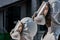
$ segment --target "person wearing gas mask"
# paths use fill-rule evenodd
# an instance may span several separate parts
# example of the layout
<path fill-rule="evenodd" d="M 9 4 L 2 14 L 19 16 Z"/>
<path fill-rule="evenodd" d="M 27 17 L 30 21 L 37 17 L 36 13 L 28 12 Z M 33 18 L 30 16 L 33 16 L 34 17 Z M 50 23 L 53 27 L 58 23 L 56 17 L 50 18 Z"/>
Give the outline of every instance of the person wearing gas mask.
<path fill-rule="evenodd" d="M 51 26 L 52 28 L 55 36 L 55 40 L 60 40 L 60 0 L 49 0 L 49 2 L 51 6 L 51 21 L 52 19 Z"/>
<path fill-rule="evenodd" d="M 60 40 L 60 0 L 49 0 L 48 2 L 50 3 L 50 8 L 51 10 L 50 10 L 50 13 L 51 13 L 51 28 L 50 28 L 51 32 L 53 32 L 53 37 L 51 36 L 51 38 L 54 38 L 52 40 Z M 48 39 L 49 40 L 50 37 L 50 35 L 49 38 L 48 38 L 48 35 L 47 38 L 45 40 L 47 40 Z M 45 35 L 45 37 L 47 36 Z M 49 31 L 49 28 L 48 28 Z M 39 18 L 41 18 L 39 17 Z M 48 13 L 47 13 L 48 14 Z M 50 39 L 51 40 L 51 39 Z"/>
<path fill-rule="evenodd" d="M 41 4 L 43 4 L 40 10 L 38 11 L 40 12 L 36 12 L 39 14 L 34 14 L 33 17 L 34 20 L 37 24 L 42 25 L 46 25 L 47 29 L 48 28 L 47 32 L 45 32 L 41 38 L 41 40 L 55 40 L 54 32 L 52 31 L 51 22 L 51 15 L 50 10 L 51 12 L 50 7 L 50 6 L 49 2 L 44 2 Z"/>
<path fill-rule="evenodd" d="M 33 19 L 29 17 L 26 17 L 24 18 L 20 21 L 18 21 L 14 29 L 11 30 L 10 34 L 12 38 L 12 39 L 17 40 L 33 40 L 33 38 L 35 35 L 37 31 L 37 25 L 33 20 Z"/>

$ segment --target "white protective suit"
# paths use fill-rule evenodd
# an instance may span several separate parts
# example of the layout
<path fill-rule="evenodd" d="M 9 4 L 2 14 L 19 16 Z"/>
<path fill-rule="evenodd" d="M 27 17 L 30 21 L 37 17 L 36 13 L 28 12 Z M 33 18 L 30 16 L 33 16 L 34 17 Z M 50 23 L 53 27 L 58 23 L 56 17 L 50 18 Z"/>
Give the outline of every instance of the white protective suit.
<path fill-rule="evenodd" d="M 51 22 L 52 20 L 51 25 L 51 29 L 49 26 L 48 31 L 44 38 L 40 39 L 43 40 L 58 40 L 60 33 L 60 0 L 49 0 L 49 2 L 51 6 Z M 49 33 L 49 30 L 53 31 L 51 32 L 53 33 Z"/>
<path fill-rule="evenodd" d="M 17 30 L 20 23 L 21 21 L 24 25 L 23 31 L 23 35 L 22 35 L 25 39 L 26 40 L 33 40 L 33 38 L 35 35 L 37 31 L 37 25 L 33 20 L 33 19 L 29 17 L 27 17 L 23 18 L 20 22 L 19 20 L 18 22 L 14 29 L 13 30 L 14 32 L 11 31 L 10 34 L 12 38 L 12 39 L 19 40 L 20 40 L 20 33 L 17 31 L 15 30 Z"/>
<path fill-rule="evenodd" d="M 58 38 L 60 34 L 60 0 L 49 0 L 49 2 L 51 6 L 51 20 L 52 18 L 51 26 L 55 36 L 55 40 L 58 40 Z"/>
<path fill-rule="evenodd" d="M 43 2 L 45 3 L 41 3 L 43 4 L 40 10 L 39 11 L 38 13 L 37 11 L 38 14 L 34 19 L 35 22 L 40 25 L 45 25 L 46 24 L 45 20 L 45 16 L 44 15 L 40 15 L 42 12 L 43 14 L 43 11 L 45 7 L 48 2 Z M 51 27 L 48 27 L 48 30 L 44 37 L 44 39 L 42 35 L 41 40 L 55 40 L 54 31 L 53 33 Z M 39 21 L 40 19 L 40 23 Z M 38 20 L 38 21 L 37 22 L 37 20 Z M 44 34 L 43 33 L 43 35 L 44 35 Z"/>

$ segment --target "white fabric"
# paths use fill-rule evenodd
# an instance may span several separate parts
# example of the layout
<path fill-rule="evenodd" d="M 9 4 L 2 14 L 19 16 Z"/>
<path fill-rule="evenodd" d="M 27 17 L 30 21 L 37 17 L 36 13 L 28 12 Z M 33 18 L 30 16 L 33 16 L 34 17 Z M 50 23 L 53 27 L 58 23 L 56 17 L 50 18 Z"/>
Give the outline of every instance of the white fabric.
<path fill-rule="evenodd" d="M 22 36 L 27 40 L 33 40 L 33 38 L 35 35 L 37 31 L 37 25 L 33 20 L 33 19 L 29 17 L 27 17 L 23 18 L 20 22 L 19 20 L 17 24 L 15 27 L 10 33 L 10 34 L 12 38 L 12 39 L 19 40 L 20 40 L 20 33 L 16 30 L 18 30 L 18 27 L 22 21 L 23 25 L 24 23 L 23 34 L 22 32 L 23 35 Z M 13 37 L 16 35 L 17 35 L 17 37 Z"/>
<path fill-rule="evenodd" d="M 43 37 L 45 38 L 41 37 L 41 40 L 55 40 L 54 32 L 52 32 L 51 27 L 48 27 L 48 31 L 46 35 Z"/>
<path fill-rule="evenodd" d="M 44 38 L 41 38 L 41 40 L 55 40 L 54 33 L 47 33 Z"/>
<path fill-rule="evenodd" d="M 52 5 L 52 10 L 51 15 L 53 19 L 53 21 L 54 21 L 58 24 L 60 24 L 60 9 L 59 5 L 60 7 L 60 2 L 58 1 L 57 1 L 53 3 L 52 3 L 51 7 Z"/>
<path fill-rule="evenodd" d="M 22 19 L 21 22 L 24 23 L 24 29 L 23 34 L 27 34 L 31 36 L 32 37 L 34 37 L 37 31 L 37 25 L 33 20 L 32 18 L 26 17 Z"/>
<path fill-rule="evenodd" d="M 60 0 L 49 0 L 49 2 L 51 6 L 51 18 L 52 16 L 51 20 L 52 18 L 51 26 L 55 35 L 56 39 L 57 40 L 59 35 L 60 35 Z"/>
<path fill-rule="evenodd" d="M 44 15 L 42 15 L 35 17 L 34 20 L 37 24 L 41 25 L 45 25 L 46 21 L 45 23 L 45 19 Z M 39 23 L 39 21 L 40 21 L 40 22 Z"/>
<path fill-rule="evenodd" d="M 21 23 L 22 22 L 18 20 L 18 21 L 14 29 L 14 31 L 17 31 L 19 26 L 20 26 Z"/>
<path fill-rule="evenodd" d="M 51 3 L 50 6 L 51 4 L 51 16 L 54 22 L 58 24 L 60 24 L 60 0 L 49 0 L 49 3 Z M 50 1 L 51 1 L 52 2 L 50 2 Z"/>
<path fill-rule="evenodd" d="M 54 1 L 55 2 L 60 0 L 49 0 L 48 1 L 51 5 Z"/>

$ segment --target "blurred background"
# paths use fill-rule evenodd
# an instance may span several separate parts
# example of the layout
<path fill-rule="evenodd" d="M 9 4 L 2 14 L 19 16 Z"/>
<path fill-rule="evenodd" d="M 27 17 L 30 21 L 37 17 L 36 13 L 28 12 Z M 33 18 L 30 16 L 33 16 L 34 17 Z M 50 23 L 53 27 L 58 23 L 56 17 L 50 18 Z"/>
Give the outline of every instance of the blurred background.
<path fill-rule="evenodd" d="M 43 1 L 49 1 L 47 0 L 0 0 L 0 40 L 12 40 L 9 33 L 10 33 L 11 29 L 13 29 L 15 26 L 18 20 L 19 20 L 25 17 L 32 17 L 32 15 L 33 15 L 35 11 L 37 11 L 39 7 Z M 44 32 L 45 31 L 48 29 L 44 26 L 46 25 L 38 25 L 38 30 L 36 36 L 35 34 L 34 40 L 40 40 L 40 38 Z"/>

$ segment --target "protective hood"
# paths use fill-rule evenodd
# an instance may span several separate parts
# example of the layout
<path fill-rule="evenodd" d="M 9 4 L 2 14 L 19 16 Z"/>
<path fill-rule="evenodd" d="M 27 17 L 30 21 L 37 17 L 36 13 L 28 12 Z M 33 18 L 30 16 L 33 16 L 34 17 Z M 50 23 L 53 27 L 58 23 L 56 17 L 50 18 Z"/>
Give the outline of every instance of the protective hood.
<path fill-rule="evenodd" d="M 20 40 L 20 33 L 16 30 L 18 30 L 20 24 L 23 23 L 24 27 L 23 29 L 22 36 L 27 40 L 33 40 L 33 38 L 36 34 L 37 30 L 37 25 L 33 20 L 33 19 L 29 17 L 26 17 L 24 18 L 20 21 L 18 21 L 15 27 L 10 33 L 10 34 L 13 39 Z M 14 36 L 18 35 L 17 36 L 17 37 Z"/>
<path fill-rule="evenodd" d="M 58 24 L 60 24 L 60 1 L 58 0 L 49 0 L 49 2 L 51 6 L 51 13 L 52 21 L 53 21 Z"/>
<path fill-rule="evenodd" d="M 21 21 L 24 25 L 24 27 L 23 34 L 27 34 L 31 36 L 32 37 L 34 37 L 37 31 L 37 25 L 33 20 L 33 19 L 29 17 L 26 17 L 21 20 Z"/>

